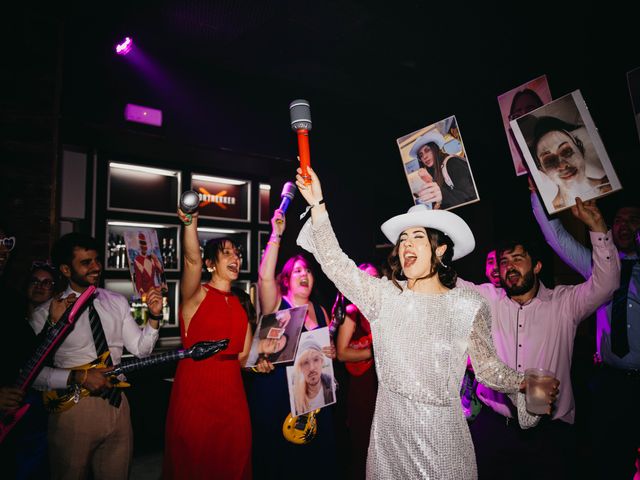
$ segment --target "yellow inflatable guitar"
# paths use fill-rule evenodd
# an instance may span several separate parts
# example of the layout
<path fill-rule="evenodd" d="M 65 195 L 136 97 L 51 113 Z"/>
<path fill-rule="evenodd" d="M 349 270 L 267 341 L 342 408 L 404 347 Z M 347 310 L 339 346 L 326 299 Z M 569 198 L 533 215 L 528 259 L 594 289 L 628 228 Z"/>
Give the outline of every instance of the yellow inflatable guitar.
<path fill-rule="evenodd" d="M 290 413 L 285 420 L 282 428 L 285 439 L 295 444 L 304 445 L 302 444 L 307 444 L 315 438 L 317 431 L 317 423 L 315 415 L 319 413 L 320 409 L 298 416 L 294 416 Z"/>
<path fill-rule="evenodd" d="M 230 339 L 224 339 L 216 341 L 208 341 L 198 342 L 188 349 L 180 349 L 169 352 L 130 361 L 116 366 L 113 370 L 106 373 L 112 385 L 119 388 L 129 387 L 129 384 L 118 379 L 118 375 L 125 374 L 143 368 L 183 359 L 190 358 L 197 360 L 205 359 L 227 348 Z M 82 398 L 90 395 L 90 391 L 85 388 L 71 386 L 65 389 L 52 390 L 43 393 L 44 407 L 49 413 L 59 413 L 67 410 L 75 405 Z M 91 363 L 73 368 L 73 370 L 87 370 L 97 368 L 106 368 L 105 362 L 109 355 L 108 351 Z"/>

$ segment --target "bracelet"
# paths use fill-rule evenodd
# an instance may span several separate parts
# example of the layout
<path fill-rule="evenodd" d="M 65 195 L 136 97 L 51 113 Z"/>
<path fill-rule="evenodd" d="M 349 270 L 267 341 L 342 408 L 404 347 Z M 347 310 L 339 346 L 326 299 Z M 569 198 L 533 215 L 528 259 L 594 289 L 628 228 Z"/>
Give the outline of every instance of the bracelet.
<path fill-rule="evenodd" d="M 187 213 L 185 214 L 184 215 L 185 219 L 182 219 L 182 217 L 179 217 L 182 222 L 185 226 L 188 226 L 192 224 L 193 219 L 192 214 Z"/>
<path fill-rule="evenodd" d="M 161 313 L 157 315 L 153 314 L 150 310 L 148 313 L 148 318 L 152 320 L 159 321 L 163 320 L 163 316 L 162 313 Z"/>
<path fill-rule="evenodd" d="M 267 242 L 267 245 L 271 245 L 278 246 L 280 245 L 280 242 L 272 241 L 271 240 Z"/>
<path fill-rule="evenodd" d="M 302 220 L 307 214 L 311 209 L 315 207 L 325 203 L 324 199 L 320 199 L 317 203 L 312 205 L 308 205 L 304 211 L 300 216 L 300 220 Z"/>

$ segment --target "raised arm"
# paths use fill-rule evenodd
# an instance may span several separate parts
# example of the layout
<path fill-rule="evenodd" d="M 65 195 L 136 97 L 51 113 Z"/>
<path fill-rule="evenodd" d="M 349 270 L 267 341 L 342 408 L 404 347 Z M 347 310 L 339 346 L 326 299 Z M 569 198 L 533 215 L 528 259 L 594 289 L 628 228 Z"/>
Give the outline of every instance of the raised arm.
<path fill-rule="evenodd" d="M 564 227 L 559 219 L 549 220 L 536 193 L 532 190 L 531 197 L 531 201 L 533 213 L 547 243 L 562 260 L 575 271 L 582 275 L 585 279 L 590 277 L 592 272 L 591 253 L 588 249 L 575 239 Z"/>
<path fill-rule="evenodd" d="M 178 214 L 184 225 L 183 234 L 183 268 L 180 287 L 183 302 L 189 302 L 200 293 L 200 285 L 202 273 L 202 259 L 197 229 L 198 219 L 198 213 L 186 214 L 179 209 Z"/>
<path fill-rule="evenodd" d="M 572 213 L 584 223 L 589 228 L 592 245 L 592 275 L 582 284 L 575 286 L 562 287 L 571 291 L 563 305 L 563 316 L 574 319 L 578 322 L 585 318 L 597 309 L 602 304 L 609 300 L 620 284 L 620 261 L 618 252 L 613 242 L 612 233 L 608 229 L 600 212 L 594 200 L 582 202 L 578 197 L 575 204 L 572 208 Z"/>
<path fill-rule="evenodd" d="M 303 227 L 298 237 L 297 242 L 301 247 L 313 254 L 327 276 L 344 295 L 352 301 L 371 322 L 375 322 L 379 318 L 382 294 L 384 288 L 396 289 L 388 281 L 376 278 L 359 269 L 355 263 L 341 250 L 330 223 L 325 205 L 323 200 L 321 186 L 318 178 L 311 168 L 307 168 L 313 182 L 309 185 L 305 185 L 299 168 L 296 183 L 301 193 L 311 208 L 312 217 Z"/>
<path fill-rule="evenodd" d="M 281 238 L 286 227 L 286 222 L 283 210 L 276 209 L 271 220 L 272 232 L 265 248 L 264 254 L 259 268 L 258 277 L 258 285 L 260 308 L 262 314 L 270 314 L 277 310 L 281 297 L 276 280 L 275 273 Z"/>

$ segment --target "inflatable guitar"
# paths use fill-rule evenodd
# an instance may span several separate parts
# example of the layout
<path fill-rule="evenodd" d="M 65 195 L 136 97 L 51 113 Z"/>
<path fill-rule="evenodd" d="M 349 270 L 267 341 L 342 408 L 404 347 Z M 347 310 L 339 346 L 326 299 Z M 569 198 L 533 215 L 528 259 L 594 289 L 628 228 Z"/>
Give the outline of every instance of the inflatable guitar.
<path fill-rule="evenodd" d="M 96 289 L 94 286 L 89 286 L 78 298 L 72 305 L 68 307 L 58 322 L 47 331 L 44 339 L 21 370 L 15 384 L 17 388 L 21 389 L 25 393 L 35 379 L 43 365 L 44 361 L 56 345 L 58 345 L 68 332 L 79 315 L 88 304 Z M 6 411 L 0 413 L 0 444 L 2 442 L 13 427 L 24 415 L 31 405 L 25 404 L 17 409 Z"/>
<path fill-rule="evenodd" d="M 216 341 L 206 341 L 198 342 L 188 349 L 180 349 L 139 359 L 135 359 L 119 365 L 112 370 L 105 373 L 113 387 L 124 388 L 131 385 L 116 378 L 120 375 L 144 368 L 187 358 L 198 360 L 205 359 L 227 348 L 230 339 L 223 339 Z M 82 398 L 91 394 L 87 388 L 70 386 L 67 388 L 48 391 L 43 393 L 44 407 L 49 413 L 59 413 L 67 410 L 74 406 Z M 106 360 L 110 354 L 107 350 L 97 359 L 91 363 L 76 367 L 71 370 L 87 370 L 97 368 L 106 368 Z"/>
<path fill-rule="evenodd" d="M 317 422 L 315 416 L 321 409 L 316 410 L 299 416 L 293 416 L 290 412 L 284 421 L 282 429 L 285 439 L 295 444 L 307 444 L 315 438 L 317 431 Z"/>

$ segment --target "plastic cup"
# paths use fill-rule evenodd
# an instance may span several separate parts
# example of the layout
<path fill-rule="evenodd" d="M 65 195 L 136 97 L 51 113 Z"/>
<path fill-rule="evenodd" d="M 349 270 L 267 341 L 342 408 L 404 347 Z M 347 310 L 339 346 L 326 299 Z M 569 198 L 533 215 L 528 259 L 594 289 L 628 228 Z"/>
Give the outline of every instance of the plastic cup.
<path fill-rule="evenodd" d="M 553 390 L 556 379 L 553 372 L 539 368 L 530 368 L 525 371 L 526 394 L 525 392 L 526 408 L 530 413 L 541 415 L 548 413 L 549 405 L 549 393 Z"/>

